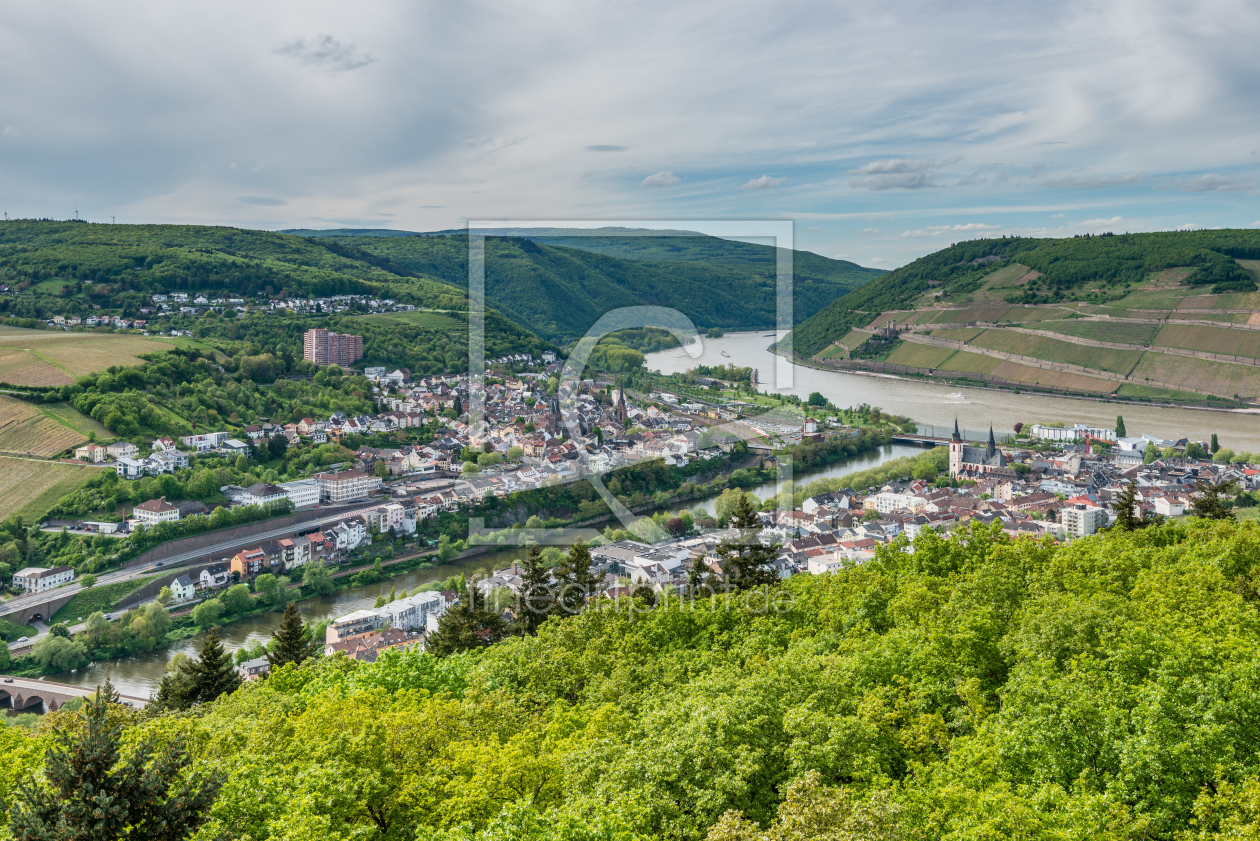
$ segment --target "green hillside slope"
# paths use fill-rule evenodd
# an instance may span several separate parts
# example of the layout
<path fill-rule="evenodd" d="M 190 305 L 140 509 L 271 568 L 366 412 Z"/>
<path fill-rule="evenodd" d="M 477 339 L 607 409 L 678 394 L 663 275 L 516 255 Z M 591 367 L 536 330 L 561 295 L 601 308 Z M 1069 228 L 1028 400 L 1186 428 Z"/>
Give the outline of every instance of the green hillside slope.
<path fill-rule="evenodd" d="M 1013 238 L 965 242 L 921 258 L 833 302 L 794 330 L 794 349 L 798 356 L 841 367 L 868 367 L 877 361 L 951 379 L 966 373 L 997 384 L 1158 399 L 1260 400 L 1260 293 L 1256 293 L 1260 230 L 1155 233 L 1051 240 Z M 897 335 L 876 335 L 877 329 L 895 324 Z"/>
<path fill-rule="evenodd" d="M 544 336 L 559 340 L 577 338 L 603 313 L 617 307 L 646 304 L 676 307 L 703 328 L 768 329 L 774 326 L 776 275 L 775 251 L 771 247 L 702 236 L 604 236 L 582 237 L 539 235 L 527 237 L 489 237 L 487 241 L 486 290 L 488 302 Z M 461 286 L 467 282 L 466 241 L 462 235 L 401 237 L 376 235 L 332 236 L 324 232 L 312 241 L 345 244 L 386 259 L 393 264 Z M 883 274 L 879 271 L 805 252 L 793 252 L 795 323 L 802 322 L 827 302 Z"/>

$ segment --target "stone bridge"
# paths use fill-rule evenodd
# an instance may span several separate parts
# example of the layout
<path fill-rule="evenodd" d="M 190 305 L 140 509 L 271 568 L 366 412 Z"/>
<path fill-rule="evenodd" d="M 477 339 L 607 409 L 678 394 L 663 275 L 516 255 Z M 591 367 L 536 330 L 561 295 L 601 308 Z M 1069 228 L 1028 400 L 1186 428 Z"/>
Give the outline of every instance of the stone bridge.
<path fill-rule="evenodd" d="M 33 679 L 3 676 L 0 680 L 0 700 L 11 700 L 12 710 L 19 711 L 38 706 L 42 703 L 48 711 L 54 711 L 61 707 L 65 702 L 75 698 L 88 698 L 95 695 L 96 687 L 69 685 Z M 120 694 L 120 700 L 124 703 L 137 708 L 146 706 L 149 700 Z"/>

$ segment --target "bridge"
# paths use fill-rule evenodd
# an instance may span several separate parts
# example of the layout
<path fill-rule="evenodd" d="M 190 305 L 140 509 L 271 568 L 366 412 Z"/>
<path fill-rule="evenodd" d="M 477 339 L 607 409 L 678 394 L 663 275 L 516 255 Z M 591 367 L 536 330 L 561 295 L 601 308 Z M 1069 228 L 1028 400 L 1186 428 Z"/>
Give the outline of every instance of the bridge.
<path fill-rule="evenodd" d="M 96 687 L 69 685 L 34 679 L 0 676 L 0 700 L 9 699 L 15 712 L 43 704 L 49 712 L 57 710 L 67 701 L 77 698 L 89 698 L 95 695 Z M 149 699 L 120 694 L 120 702 L 138 708 L 146 706 Z"/>

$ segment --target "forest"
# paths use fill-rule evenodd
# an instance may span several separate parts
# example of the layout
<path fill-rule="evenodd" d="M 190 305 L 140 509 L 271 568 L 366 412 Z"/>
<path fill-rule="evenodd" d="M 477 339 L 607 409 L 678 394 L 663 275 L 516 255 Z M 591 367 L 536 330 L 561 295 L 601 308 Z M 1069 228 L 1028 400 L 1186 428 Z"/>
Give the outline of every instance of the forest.
<path fill-rule="evenodd" d="M 567 840 L 804 841 L 808 839 L 1202 839 L 1255 837 L 1260 828 L 1260 529 L 1254 523 L 1188 520 L 1053 545 L 976 524 L 947 538 L 924 532 L 910 553 L 902 543 L 880 549 L 874 560 L 829 575 L 796 576 L 770 588 L 691 601 L 602 603 L 487 647 L 444 657 L 414 651 L 388 653 L 371 666 L 336 657 L 307 660 L 185 711 L 111 712 L 127 746 L 182 746 L 195 779 L 216 781 L 197 838 L 290 839 Z M 17 787 L 43 767 L 57 731 L 84 734 L 80 713 L 54 713 L 37 727 L 0 729 L 0 797 L 30 801 Z"/>

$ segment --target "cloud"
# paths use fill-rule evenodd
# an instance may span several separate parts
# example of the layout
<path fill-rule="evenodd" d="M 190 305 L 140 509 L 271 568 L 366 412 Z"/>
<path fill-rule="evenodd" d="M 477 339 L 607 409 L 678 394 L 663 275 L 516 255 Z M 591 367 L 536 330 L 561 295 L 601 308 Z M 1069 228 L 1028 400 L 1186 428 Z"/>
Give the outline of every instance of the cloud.
<path fill-rule="evenodd" d="M 594 144 L 583 147 L 588 151 L 597 152 L 618 152 L 627 150 L 628 147 L 620 145 L 604 144 Z"/>
<path fill-rule="evenodd" d="M 1044 180 L 1044 186 L 1052 188 L 1085 189 L 1099 189 L 1140 184 L 1146 180 L 1146 176 L 1139 172 L 1118 176 L 1093 176 L 1085 177 L 1072 175 Z"/>
<path fill-rule="evenodd" d="M 1051 215 L 1051 218 L 1064 218 L 1066 214 L 1061 212 L 1060 213 L 1056 213 Z"/>
<path fill-rule="evenodd" d="M 320 34 L 311 40 L 300 38 L 287 42 L 279 47 L 276 52 L 296 59 L 302 66 L 333 73 L 349 72 L 366 66 L 376 62 L 375 56 L 361 51 L 356 45 L 341 41 L 330 35 Z"/>
<path fill-rule="evenodd" d="M 974 222 L 949 225 L 929 226 L 925 229 L 903 231 L 902 238 L 914 238 L 939 236 L 949 233 L 989 233 L 1002 229 L 1001 225 Z"/>
<path fill-rule="evenodd" d="M 682 180 L 673 173 L 669 171 L 661 171 L 644 179 L 641 183 L 641 186 L 648 187 L 666 187 L 676 185 Z"/>
<path fill-rule="evenodd" d="M 2 135 L 8 137 L 18 136 L 18 131 L 11 126 L 6 126 L 3 130 Z"/>
<path fill-rule="evenodd" d="M 807 232 L 816 232 L 821 230 L 821 228 L 817 226 L 809 226 L 804 229 Z"/>
<path fill-rule="evenodd" d="M 1095 228 L 1119 225 L 1123 220 L 1122 216 L 1117 215 L 1107 219 L 1099 218 L 1090 219 L 1080 223 L 1077 227 L 1084 228 Z"/>
<path fill-rule="evenodd" d="M 1188 231 L 1199 230 L 1202 226 L 1196 223 L 1184 223 L 1184 224 L 1177 226 L 1175 230 L 1180 231 Z"/>
<path fill-rule="evenodd" d="M 900 158 L 893 158 L 873 161 L 854 170 L 848 170 L 849 174 L 858 176 L 849 182 L 850 186 L 875 191 L 898 189 L 914 190 L 939 186 L 935 180 L 935 174 L 930 170 L 936 163 L 928 160 L 912 160 Z"/>
<path fill-rule="evenodd" d="M 764 175 L 757 178 L 751 179 L 740 187 L 744 190 L 756 190 L 773 188 L 781 185 L 786 182 L 786 178 L 778 177 L 772 177 L 768 175 Z"/>
<path fill-rule="evenodd" d="M 253 196 L 239 196 L 238 201 L 245 204 L 268 207 L 276 207 L 283 206 L 289 203 L 285 200 L 267 197 Z"/>
<path fill-rule="evenodd" d="M 1213 173 L 1209 173 L 1183 179 L 1176 185 L 1183 192 L 1217 192 L 1246 191 L 1252 189 L 1254 183 L 1249 179 L 1232 178 Z"/>
<path fill-rule="evenodd" d="M 863 235 L 867 236 L 876 235 L 882 233 L 881 229 L 873 227 L 868 227 L 860 230 L 858 235 Z"/>

